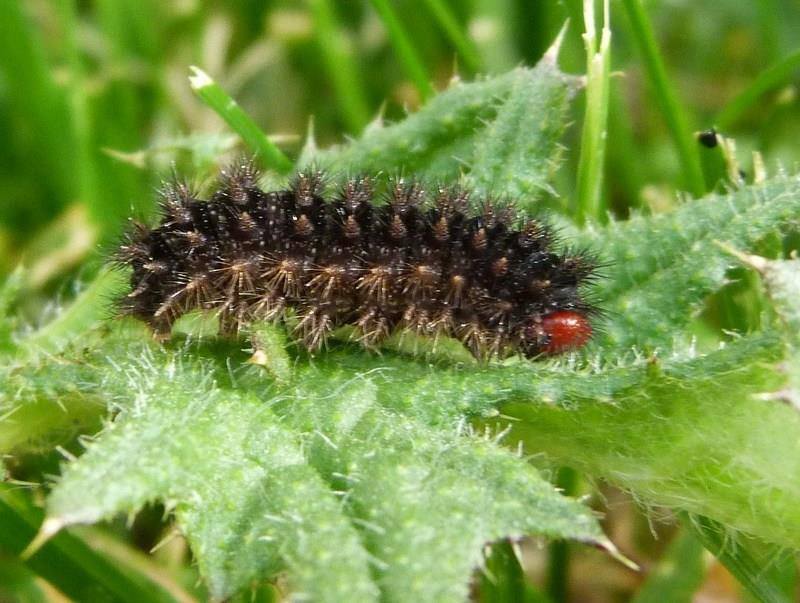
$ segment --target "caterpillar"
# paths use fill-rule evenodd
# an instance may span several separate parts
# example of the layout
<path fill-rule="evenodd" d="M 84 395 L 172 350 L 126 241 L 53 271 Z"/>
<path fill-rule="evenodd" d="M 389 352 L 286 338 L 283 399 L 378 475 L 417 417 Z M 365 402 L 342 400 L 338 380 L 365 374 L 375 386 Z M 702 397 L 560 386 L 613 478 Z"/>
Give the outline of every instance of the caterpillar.
<path fill-rule="evenodd" d="M 585 287 L 597 274 L 597 262 L 589 252 L 554 251 L 554 233 L 540 220 L 519 218 L 508 204 L 472 198 L 468 190 L 455 186 L 436 186 L 430 194 L 415 180 L 396 178 L 377 193 L 376 179 L 366 176 L 350 178 L 331 195 L 324 175 L 315 169 L 298 172 L 286 190 L 264 192 L 258 185 L 259 175 L 252 162 L 241 160 L 221 172 L 216 190 L 206 201 L 199 198 L 186 183 L 177 178 L 161 187 L 159 224 L 152 228 L 135 222 L 115 255 L 118 263 L 131 268 L 130 289 L 119 304 L 122 311 L 147 323 L 157 337 L 167 337 L 179 316 L 196 309 L 218 311 L 222 334 L 234 334 L 255 320 L 284 321 L 288 313 L 296 315 L 293 330 L 299 342 L 312 353 L 321 349 L 335 328 L 351 324 L 354 335 L 366 349 L 376 349 L 390 334 L 401 329 L 429 337 L 457 337 L 478 360 L 519 353 L 528 358 L 558 354 L 585 345 L 592 335 L 591 319 L 598 311 L 585 295 Z"/>

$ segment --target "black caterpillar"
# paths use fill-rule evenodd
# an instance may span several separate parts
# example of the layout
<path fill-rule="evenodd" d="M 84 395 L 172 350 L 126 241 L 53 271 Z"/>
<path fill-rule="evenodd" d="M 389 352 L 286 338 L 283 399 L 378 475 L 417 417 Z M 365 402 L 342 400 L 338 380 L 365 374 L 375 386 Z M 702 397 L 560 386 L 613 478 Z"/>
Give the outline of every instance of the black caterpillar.
<path fill-rule="evenodd" d="M 132 268 L 131 291 L 121 302 L 123 312 L 148 322 L 157 336 L 167 337 L 178 316 L 195 309 L 218 310 L 222 333 L 236 333 L 241 326 L 256 320 L 283 320 L 290 309 L 298 317 L 294 331 L 309 351 L 319 350 L 335 327 L 352 324 L 359 342 L 373 349 L 398 328 L 433 337 L 444 335 L 459 338 L 479 360 L 518 352 L 527 357 L 555 354 L 584 345 L 592 334 L 589 318 L 597 311 L 582 295 L 582 288 L 596 273 L 596 261 L 587 253 L 554 252 L 552 234 L 541 221 L 516 219 L 512 208 L 484 200 L 479 211 L 468 214 L 469 192 L 459 188 L 438 187 L 430 200 L 419 183 L 398 178 L 389 184 L 383 204 L 377 204 L 373 179 L 361 177 L 348 180 L 332 198 L 326 199 L 324 177 L 317 171 L 299 172 L 288 190 L 265 192 L 258 187 L 258 175 L 252 164 L 243 160 L 221 174 L 218 190 L 207 200 L 198 200 L 187 185 L 176 179 L 161 190 L 161 223 L 152 229 L 137 223 L 118 252 L 117 261 Z"/>

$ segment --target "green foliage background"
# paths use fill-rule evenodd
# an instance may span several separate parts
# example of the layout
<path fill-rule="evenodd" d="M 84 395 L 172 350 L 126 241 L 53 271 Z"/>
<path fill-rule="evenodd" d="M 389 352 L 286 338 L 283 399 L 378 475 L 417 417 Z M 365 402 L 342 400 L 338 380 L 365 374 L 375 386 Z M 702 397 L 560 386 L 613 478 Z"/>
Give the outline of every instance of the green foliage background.
<path fill-rule="evenodd" d="M 800 54 L 791 44 L 800 13 L 790 2 L 659 3 L 623 0 L 610 6 L 611 54 L 599 25 L 594 39 L 581 2 L 409 0 L 405 2 L 97 2 L 0 0 L 0 276 L 0 590 L 0 600 L 51 600 L 56 590 L 75 600 L 274 599 L 440 601 L 580 601 L 591 588 L 586 562 L 627 577 L 598 586 L 603 598 L 688 601 L 707 578 L 707 549 L 757 601 L 795 600 L 795 552 L 800 542 L 800 354 L 800 271 L 792 253 L 799 243 L 800 181 L 795 175 L 799 121 L 794 94 Z M 278 185 L 293 165 L 320 165 L 339 175 L 360 171 L 415 174 L 429 182 L 463 182 L 487 194 L 510 199 L 524 212 L 546 212 L 570 244 L 595 250 L 608 262 L 594 292 L 606 312 L 594 343 L 578 355 L 534 364 L 519 359 L 477 366 L 456 343 L 397 340 L 376 356 L 342 338 L 315 359 L 297 351 L 280 328 L 255 324 L 249 341 L 218 341 L 207 318 L 189 317 L 166 346 L 154 344 L 141 325 L 111 319 L 108 301 L 124 287 L 125 275 L 104 269 L 104 256 L 131 214 L 153 217 L 155 185 L 173 164 L 207 187 L 219 166 L 243 150 L 259 154 L 266 185 Z M 600 495 L 581 501 L 577 494 L 624 495 L 642 504 L 617 522 Z M 716 124 L 725 135 L 721 148 L 702 149 L 692 132 Z M 648 515 L 668 549 L 649 536 L 618 539 L 620 524 L 635 532 Z M 557 540 L 542 554 L 525 536 Z M 605 556 L 564 540 L 595 544 Z M 525 559 L 545 562 L 544 576 Z"/>

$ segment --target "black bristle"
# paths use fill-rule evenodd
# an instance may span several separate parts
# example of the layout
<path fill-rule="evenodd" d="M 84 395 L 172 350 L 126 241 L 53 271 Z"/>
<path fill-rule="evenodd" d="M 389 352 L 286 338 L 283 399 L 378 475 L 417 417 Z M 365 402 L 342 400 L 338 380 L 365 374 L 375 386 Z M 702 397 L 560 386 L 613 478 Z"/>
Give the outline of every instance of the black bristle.
<path fill-rule="evenodd" d="M 256 320 L 282 320 L 286 309 L 292 308 L 299 319 L 295 332 L 309 350 L 319 349 L 336 326 L 351 324 L 365 347 L 374 348 L 393 332 L 402 328 L 424 336 L 448 335 L 459 338 L 477 358 L 504 356 L 516 351 L 531 357 L 583 346 L 592 331 L 587 318 L 597 313 L 581 291 L 596 275 L 596 262 L 588 252 L 555 252 L 551 230 L 539 220 L 519 221 L 510 204 L 470 198 L 469 190 L 439 186 L 430 201 L 420 183 L 403 178 L 390 182 L 384 203 L 374 204 L 377 194 L 371 177 L 350 178 L 331 199 L 326 199 L 326 178 L 316 169 L 298 173 L 287 191 L 263 192 L 257 185 L 258 175 L 252 163 L 243 161 L 221 173 L 218 190 L 206 201 L 198 199 L 188 186 L 177 179 L 162 189 L 161 223 L 152 229 L 135 224 L 114 258 L 117 263 L 132 267 L 131 290 L 120 305 L 125 312 L 147 322 L 160 337 L 168 335 L 176 319 L 188 311 L 202 309 L 220 312 L 220 331 L 235 334 L 243 324 Z M 471 214 L 470 204 L 480 208 Z"/>

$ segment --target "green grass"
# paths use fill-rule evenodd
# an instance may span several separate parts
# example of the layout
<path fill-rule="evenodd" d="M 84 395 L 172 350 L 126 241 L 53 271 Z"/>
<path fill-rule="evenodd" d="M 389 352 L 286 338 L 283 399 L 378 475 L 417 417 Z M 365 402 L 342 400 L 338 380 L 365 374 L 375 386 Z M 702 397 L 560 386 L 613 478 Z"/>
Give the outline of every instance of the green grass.
<path fill-rule="evenodd" d="M 253 150 L 259 163 L 262 167 L 284 173 L 290 172 L 293 165 L 291 161 L 258 127 L 255 123 L 223 89 L 200 68 L 192 66 L 189 81 L 192 89 L 205 104 L 222 117 L 231 129 L 238 134 L 245 143 Z"/>
<path fill-rule="evenodd" d="M 274 601 L 292 591 L 317 600 L 374 600 L 582 601 L 589 590 L 603 600 L 688 601 L 733 583 L 742 601 L 791 602 L 798 592 L 795 552 L 800 546 L 799 430 L 798 262 L 789 258 L 798 245 L 800 126 L 797 98 L 799 9 L 789 0 L 701 3 L 418 0 L 188 3 L 0 1 L 0 453 L 0 599 L 51 601 L 57 591 L 76 600 L 187 601 L 231 596 L 233 601 Z M 232 156 L 256 156 L 269 186 L 284 181 L 296 165 L 320 165 L 339 175 L 364 172 L 419 174 L 431 182 L 464 182 L 480 192 L 547 215 L 567 242 L 597 251 L 607 266 L 595 290 L 606 316 L 587 353 L 562 361 L 476 366 L 457 344 L 432 354 L 398 343 L 373 356 L 341 340 L 314 360 L 297 351 L 282 328 L 260 324 L 249 341 L 224 342 L 198 320 L 186 320 L 166 347 L 153 342 L 141 325 L 113 319 L 110 303 L 125 289 L 125 275 L 101 267 L 129 218 L 153 219 L 157 183 L 175 169 L 203 190 Z M 694 131 L 714 126 L 736 145 L 738 166 L 696 143 Z M 573 475 L 581 500 L 561 495 L 557 475 Z M 767 178 L 755 184 L 751 150 L 763 155 Z M 669 509 L 677 520 L 651 524 L 652 508 Z M 59 533 L 44 532 L 23 555 L 46 516 Z"/>

